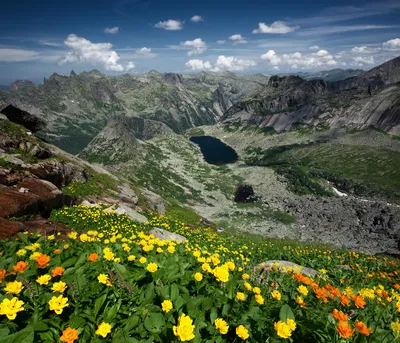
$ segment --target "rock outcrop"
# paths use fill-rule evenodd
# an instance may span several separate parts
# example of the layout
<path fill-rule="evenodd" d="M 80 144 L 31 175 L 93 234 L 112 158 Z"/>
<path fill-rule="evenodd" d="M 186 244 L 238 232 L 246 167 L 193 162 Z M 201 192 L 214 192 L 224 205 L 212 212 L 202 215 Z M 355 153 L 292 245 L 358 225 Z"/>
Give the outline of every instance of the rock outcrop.
<path fill-rule="evenodd" d="M 45 129 L 46 123 L 42 119 L 19 108 L 12 105 L 13 104 L 4 105 L 0 106 L 0 113 L 4 114 L 9 120 L 17 124 L 23 125 L 26 128 L 32 132 L 36 132 Z"/>

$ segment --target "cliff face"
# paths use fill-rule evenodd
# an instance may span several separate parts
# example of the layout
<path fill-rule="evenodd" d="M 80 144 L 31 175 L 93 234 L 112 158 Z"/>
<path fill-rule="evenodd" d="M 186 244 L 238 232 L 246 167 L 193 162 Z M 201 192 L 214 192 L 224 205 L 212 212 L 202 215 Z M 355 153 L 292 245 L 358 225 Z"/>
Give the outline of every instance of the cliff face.
<path fill-rule="evenodd" d="M 221 120 L 225 124 L 257 125 L 262 127 L 269 126 L 274 127 L 277 131 L 290 130 L 299 125 L 327 125 L 333 128 L 344 126 L 349 126 L 361 129 L 372 127 L 396 134 L 400 134 L 400 58 L 397 58 L 361 74 L 357 77 L 331 83 L 321 80 L 306 81 L 296 76 L 281 77 L 275 76 L 271 77 L 266 88 L 255 97 L 235 104 L 225 112 Z"/>

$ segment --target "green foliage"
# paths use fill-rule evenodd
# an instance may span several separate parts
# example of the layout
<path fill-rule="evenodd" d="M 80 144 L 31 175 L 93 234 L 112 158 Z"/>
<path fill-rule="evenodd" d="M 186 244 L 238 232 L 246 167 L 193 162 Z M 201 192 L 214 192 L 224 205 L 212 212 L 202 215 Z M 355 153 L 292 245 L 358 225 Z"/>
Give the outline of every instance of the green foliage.
<path fill-rule="evenodd" d="M 85 182 L 75 181 L 71 182 L 68 186 L 64 187 L 62 190 L 65 194 L 81 199 L 91 196 L 99 195 L 103 195 L 107 194 L 109 190 L 117 191 L 118 182 L 110 176 L 106 174 L 98 174 L 96 173 Z"/>
<path fill-rule="evenodd" d="M 190 225 L 199 225 L 200 223 L 201 218 L 196 212 L 196 211 L 189 207 L 184 207 L 180 205 L 179 204 L 176 200 L 169 198 L 168 200 L 168 204 L 166 208 L 166 214 L 172 218 L 181 221 Z"/>

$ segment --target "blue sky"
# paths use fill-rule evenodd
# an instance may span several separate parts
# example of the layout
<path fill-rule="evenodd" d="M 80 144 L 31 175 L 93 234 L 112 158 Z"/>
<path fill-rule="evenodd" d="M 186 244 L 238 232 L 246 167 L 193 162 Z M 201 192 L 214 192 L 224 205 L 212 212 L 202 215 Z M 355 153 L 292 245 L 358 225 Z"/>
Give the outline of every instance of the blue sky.
<path fill-rule="evenodd" d="M 400 54 L 400 0 L 385 0 L 374 2 L 359 1 L 293 0 L 268 1 L 264 0 L 230 1 L 134 0 L 96 1 L 13 0 L 2 6 L 2 15 L 0 37 L 0 84 L 9 84 L 17 79 L 26 79 L 40 82 L 54 72 L 67 75 L 72 69 L 77 73 L 95 68 L 107 74 L 140 73 L 153 69 L 180 73 L 229 70 L 240 73 L 260 73 L 271 74 L 285 72 L 323 70 L 337 68 L 357 68 L 368 69 Z"/>

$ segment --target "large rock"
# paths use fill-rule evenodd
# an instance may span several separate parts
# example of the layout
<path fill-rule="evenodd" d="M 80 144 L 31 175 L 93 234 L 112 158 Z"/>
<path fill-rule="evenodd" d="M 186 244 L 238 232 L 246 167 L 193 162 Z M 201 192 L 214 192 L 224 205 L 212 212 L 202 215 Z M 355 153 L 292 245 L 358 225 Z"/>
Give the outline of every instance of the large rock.
<path fill-rule="evenodd" d="M 128 184 L 122 184 L 117 186 L 118 191 L 118 195 L 122 201 L 130 203 L 137 204 L 138 202 L 138 197 Z"/>
<path fill-rule="evenodd" d="M 0 239 L 4 239 L 12 236 L 19 232 L 21 232 L 25 230 L 25 228 L 24 224 L 18 221 L 10 221 L 0 217 Z"/>
<path fill-rule="evenodd" d="M 145 198 L 149 206 L 160 214 L 165 214 L 167 202 L 160 196 L 150 190 L 144 189 L 142 192 L 142 194 Z"/>
<path fill-rule="evenodd" d="M 13 187 L 11 187 L 0 189 L 0 217 L 6 218 L 9 217 L 15 217 L 37 213 L 39 213 L 47 215 L 54 209 L 60 208 L 66 205 L 70 205 L 72 202 L 72 198 L 64 194 L 53 184 L 47 181 L 29 178 L 26 178 Z M 22 188 L 29 190 L 22 193 L 18 191 Z"/>
<path fill-rule="evenodd" d="M 185 242 L 186 240 L 186 238 L 178 234 L 170 232 L 166 230 L 156 227 L 155 227 L 149 231 L 148 232 L 147 234 L 150 235 L 151 233 L 155 237 L 161 240 L 173 240 L 179 242 Z"/>
<path fill-rule="evenodd" d="M 33 132 L 37 131 L 42 130 L 46 127 L 46 123 L 40 118 L 27 112 L 20 109 L 10 104 L 4 108 L 0 109 L 0 112 L 6 116 L 9 120 L 15 123 L 22 125 L 29 130 Z"/>
<path fill-rule="evenodd" d="M 146 217 L 141 214 L 137 212 L 131 208 L 126 204 L 120 204 L 119 203 L 118 208 L 115 209 L 115 212 L 120 215 L 124 214 L 128 216 L 131 219 L 138 222 L 142 223 L 146 223 L 148 220 Z"/>
<path fill-rule="evenodd" d="M 314 277 L 318 276 L 322 276 L 325 275 L 313 269 L 305 267 L 289 261 L 279 260 L 270 260 L 266 262 L 257 267 L 266 269 L 270 267 L 277 267 L 280 271 L 285 271 L 285 268 L 291 268 L 294 272 L 299 272 L 304 275 Z"/>

